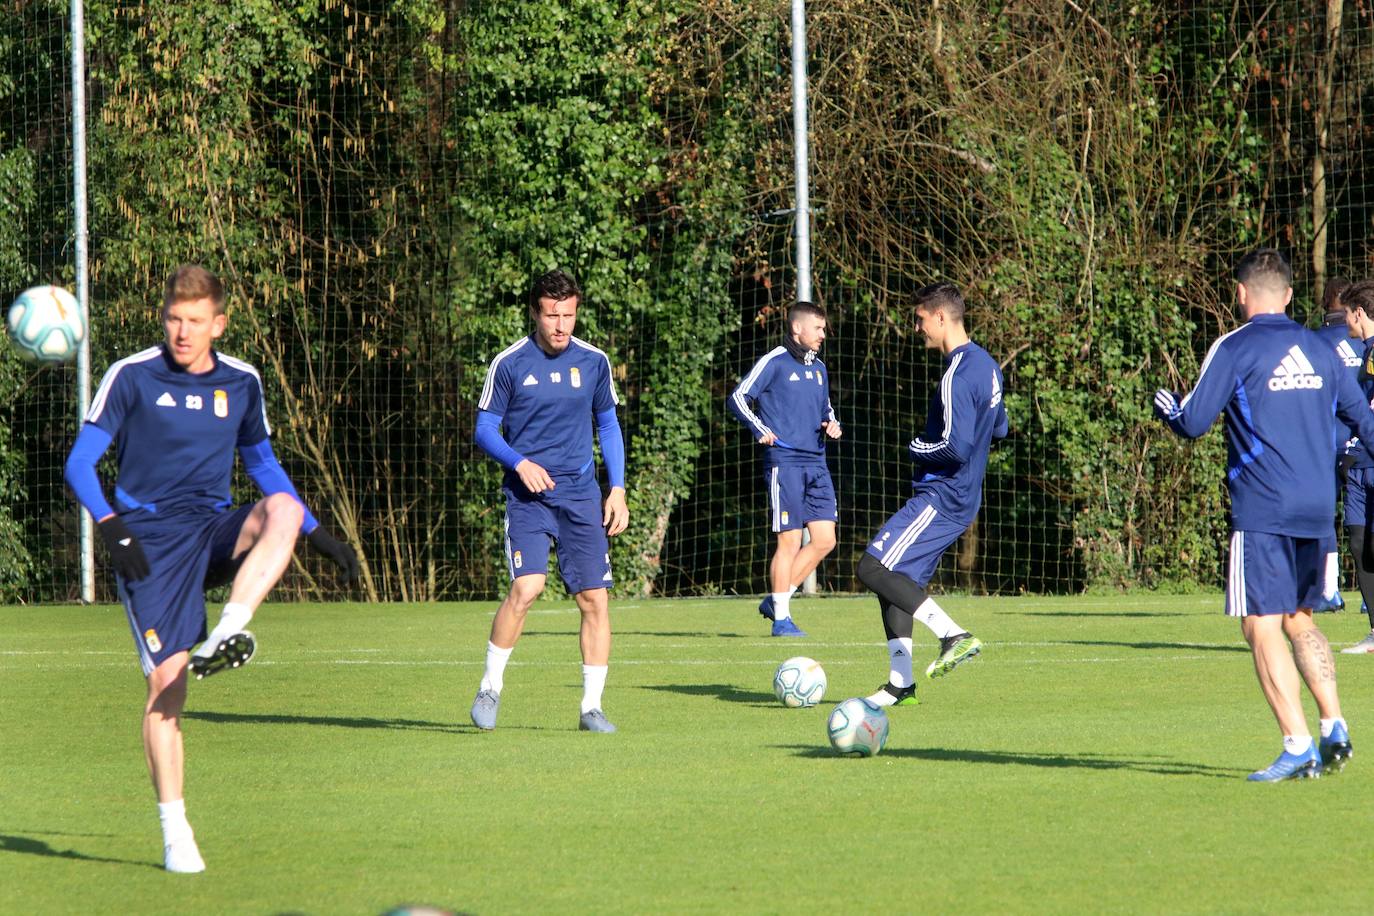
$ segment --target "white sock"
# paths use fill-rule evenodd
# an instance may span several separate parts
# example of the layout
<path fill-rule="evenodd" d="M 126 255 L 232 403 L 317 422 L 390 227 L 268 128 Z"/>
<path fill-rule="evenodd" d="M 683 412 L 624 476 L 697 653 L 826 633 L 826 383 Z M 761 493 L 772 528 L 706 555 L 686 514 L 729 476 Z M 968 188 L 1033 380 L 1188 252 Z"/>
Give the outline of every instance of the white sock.
<path fill-rule="evenodd" d="M 1295 755 L 1307 753 L 1312 748 L 1312 741 L 1311 736 L 1299 736 L 1285 735 L 1283 739 L 1284 752 Z"/>
<path fill-rule="evenodd" d="M 602 707 L 602 697 L 608 673 L 608 665 L 599 666 L 584 664 L 582 668 L 584 683 L 584 692 L 581 705 L 581 712 L 586 713 Z"/>
<path fill-rule="evenodd" d="M 170 845 L 186 840 L 194 840 L 193 832 L 186 817 L 184 798 L 170 802 L 158 803 L 158 808 L 164 841 L 164 845 Z"/>
<path fill-rule="evenodd" d="M 780 620 L 790 619 L 790 599 L 792 592 L 791 591 L 784 593 L 772 593 L 774 608 L 774 620 Z"/>
<path fill-rule="evenodd" d="M 889 682 L 892 686 L 900 689 L 911 686 L 914 682 L 912 666 L 912 639 L 908 637 L 899 637 L 887 641 L 890 658 L 890 671 Z"/>
<path fill-rule="evenodd" d="M 208 657 L 213 654 L 221 641 L 236 633 L 243 631 L 251 620 L 254 612 L 248 605 L 236 603 L 226 603 L 219 620 L 204 642 L 194 654 L 199 657 Z"/>
<path fill-rule="evenodd" d="M 504 670 L 511 655 L 514 647 L 506 648 L 499 647 L 489 641 L 487 648 L 484 674 L 480 684 L 480 690 L 490 690 L 499 694 L 503 689 L 503 680 Z"/>
<path fill-rule="evenodd" d="M 1322 738 L 1329 738 L 1337 724 L 1347 728 L 1345 721 L 1343 718 L 1320 719 L 1320 733 Z"/>
<path fill-rule="evenodd" d="M 943 639 L 961 633 L 965 631 L 947 615 L 943 609 L 931 598 L 927 598 L 916 610 L 914 615 L 915 619 L 926 625 L 934 634 L 938 638 Z"/>
<path fill-rule="evenodd" d="M 794 594 L 798 591 L 799 586 L 793 585 L 789 587 L 788 593 L 789 597 Z"/>

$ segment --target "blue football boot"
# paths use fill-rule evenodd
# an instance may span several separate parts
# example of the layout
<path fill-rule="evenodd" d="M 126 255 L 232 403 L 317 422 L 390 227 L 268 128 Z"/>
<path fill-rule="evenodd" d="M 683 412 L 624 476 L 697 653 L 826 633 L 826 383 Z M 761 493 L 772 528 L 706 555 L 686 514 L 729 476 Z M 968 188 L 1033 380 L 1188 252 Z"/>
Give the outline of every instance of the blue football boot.
<path fill-rule="evenodd" d="M 774 600 L 771 593 L 766 595 L 758 605 L 758 612 L 765 618 L 771 621 L 775 620 L 775 611 Z"/>
<path fill-rule="evenodd" d="M 1299 754 L 1281 753 L 1268 768 L 1249 774 L 1247 781 L 1264 782 L 1276 782 L 1292 779 L 1320 777 L 1322 770 L 1321 758 L 1314 742 L 1306 752 Z"/>
<path fill-rule="evenodd" d="M 770 634 L 775 637 L 805 637 L 807 634 L 795 625 L 791 617 L 780 620 L 774 620 Z"/>
<path fill-rule="evenodd" d="M 1324 770 L 1333 773 L 1339 773 L 1353 754 L 1353 750 L 1345 723 L 1337 722 L 1329 736 L 1321 738 L 1319 745 L 1319 751 Z"/>

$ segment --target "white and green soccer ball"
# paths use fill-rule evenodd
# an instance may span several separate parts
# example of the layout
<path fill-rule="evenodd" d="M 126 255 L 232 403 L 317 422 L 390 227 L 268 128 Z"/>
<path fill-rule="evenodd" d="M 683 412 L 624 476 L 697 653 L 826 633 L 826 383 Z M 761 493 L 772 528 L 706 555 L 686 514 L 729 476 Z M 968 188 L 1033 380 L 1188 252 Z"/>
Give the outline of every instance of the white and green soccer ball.
<path fill-rule="evenodd" d="M 838 704 L 829 716 L 827 728 L 830 743 L 841 754 L 869 757 L 877 754 L 884 748 L 889 732 L 889 720 L 884 710 L 864 698 L 850 698 Z"/>
<path fill-rule="evenodd" d="M 777 668 L 773 681 L 775 694 L 780 702 L 791 708 L 801 708 L 814 706 L 822 699 L 827 685 L 827 678 L 820 664 L 811 658 L 799 656 L 787 659 Z"/>
<path fill-rule="evenodd" d="M 21 355 L 28 360 L 42 362 L 65 362 L 74 358 L 86 333 L 85 325 L 77 299 L 65 288 L 54 286 L 38 286 L 26 290 L 15 299 L 8 311 L 7 328 L 10 339 Z"/>

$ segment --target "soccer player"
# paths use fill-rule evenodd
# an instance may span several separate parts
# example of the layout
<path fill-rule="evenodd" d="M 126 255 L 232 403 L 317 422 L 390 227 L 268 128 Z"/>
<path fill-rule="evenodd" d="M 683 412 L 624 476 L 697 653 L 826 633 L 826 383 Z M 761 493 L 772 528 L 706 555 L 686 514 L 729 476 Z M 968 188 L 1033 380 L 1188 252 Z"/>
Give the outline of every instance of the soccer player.
<path fill-rule="evenodd" d="M 969 338 L 965 325 L 966 305 L 958 287 L 946 282 L 924 287 L 916 293 L 915 316 L 927 348 L 939 349 L 944 359 L 944 373 L 931 399 L 924 431 L 907 448 L 916 465 L 912 498 L 880 528 L 859 562 L 858 577 L 878 597 L 889 650 L 890 678 L 869 700 L 879 706 L 916 704 L 917 700 L 912 661 L 914 619 L 920 619 L 941 642 L 937 658 L 924 670 L 927 679 L 941 676 L 980 653 L 982 642 L 952 620 L 925 590 L 945 550 L 965 532 L 977 516 L 991 441 L 1008 435 L 1001 370 L 995 358 Z"/>
<path fill-rule="evenodd" d="M 1259 684 L 1283 735 L 1283 750 L 1270 766 L 1249 775 L 1249 780 L 1267 782 L 1320 775 L 1324 765 L 1338 770 L 1352 754 L 1351 743 L 1338 698 L 1334 659 L 1327 640 L 1313 620 L 1311 608 L 1321 597 L 1334 518 L 1334 469 L 1330 454 L 1337 417 L 1364 440 L 1374 435 L 1374 415 L 1334 349 L 1324 338 L 1289 319 L 1284 311 L 1292 296 L 1290 267 L 1283 255 L 1274 249 L 1259 249 L 1242 258 L 1235 270 L 1237 300 L 1247 323 L 1218 339 L 1207 352 L 1194 390 L 1181 400 L 1168 389 L 1156 392 L 1155 411 L 1176 434 L 1197 439 L 1225 410 L 1232 523 L 1226 613 L 1240 618 L 1242 633 L 1250 646 Z M 1320 747 L 1314 746 L 1301 703 L 1300 678 L 1316 699 L 1321 723 Z"/>
<path fill-rule="evenodd" d="M 490 364 L 478 406 L 474 441 L 506 470 L 504 482 L 507 563 L 512 583 L 492 622 L 484 671 L 471 711 L 472 723 L 482 730 L 495 729 L 507 662 L 522 632 L 528 610 L 545 587 L 551 538 L 557 544 L 559 572 L 581 613 L 580 641 L 584 687 L 578 729 L 605 734 L 617 731 L 601 709 L 611 647 L 608 590 L 613 581 L 607 537 L 624 532 L 629 521 L 625 487 L 625 447 L 615 408 L 618 403 L 607 354 L 572 335 L 582 294 L 573 277 L 555 269 L 536 279 L 529 294 L 528 309 L 535 330 L 497 355 Z M 603 505 L 591 449 L 593 419 L 611 487 Z"/>
<path fill-rule="evenodd" d="M 163 833 L 165 869 L 174 872 L 201 872 L 205 867 L 186 816 L 183 794 L 183 742 L 179 719 L 187 695 L 188 665 L 199 678 L 246 663 L 255 654 L 255 638 L 245 627 L 290 560 L 299 530 L 312 546 L 339 566 L 347 582 L 358 573 L 354 550 L 332 537 L 304 506 L 271 449 L 260 376 L 251 365 L 216 352 L 213 345 L 226 328 L 225 291 L 219 279 L 202 267 L 184 264 L 167 278 L 161 313 L 166 342 L 117 361 L 106 371 L 65 466 L 65 478 L 81 504 L 92 514 L 109 554 L 148 686 L 142 729 L 146 760 L 157 796 Z M 235 448 L 264 497 L 252 505 L 233 508 L 229 499 Z M 97 462 L 113 441 L 117 448 L 116 508 L 107 501 L 96 473 Z M 207 638 L 204 589 L 233 582 L 219 622 Z M 203 640 L 193 657 L 188 651 Z"/>
<path fill-rule="evenodd" d="M 822 307 L 801 300 L 788 310 L 788 329 L 781 342 L 758 361 L 729 396 L 727 406 L 764 448 L 765 474 L 772 530 L 777 534 L 777 544 L 770 566 L 770 592 L 759 605 L 759 614 L 772 621 L 772 637 L 802 637 L 806 635 L 791 618 L 790 597 L 836 544 L 837 500 L 825 457 L 826 439 L 839 439 L 843 433 L 830 401 L 828 372 L 817 355 L 826 338 L 827 320 Z M 803 528 L 809 535 L 809 542 L 803 545 Z"/>
<path fill-rule="evenodd" d="M 1344 482 L 1344 521 L 1354 561 L 1364 609 L 1369 616 L 1371 631 L 1357 643 L 1342 650 L 1344 654 L 1374 654 L 1374 537 L 1371 533 L 1374 529 L 1374 453 L 1360 440 L 1352 439 L 1344 457 L 1346 472 Z M 1365 280 L 1354 284 L 1342 293 L 1341 301 L 1344 306 L 1350 336 L 1358 341 L 1363 355 L 1360 364 L 1359 382 L 1365 398 L 1374 404 L 1374 281 Z"/>
<path fill-rule="evenodd" d="M 1326 284 L 1323 295 L 1323 319 L 1317 331 L 1335 348 L 1345 367 L 1358 382 L 1362 361 L 1357 345 L 1352 343 L 1353 332 L 1349 324 L 1349 313 L 1341 294 L 1351 286 L 1350 280 L 1340 277 L 1332 277 Z M 1339 560 L 1336 541 L 1333 540 L 1327 559 L 1327 568 L 1322 597 L 1313 607 L 1314 612 L 1335 611 L 1344 610 L 1344 601 L 1339 588 Z M 1355 460 L 1346 445 L 1351 436 L 1349 428 L 1338 421 L 1336 425 L 1336 478 L 1338 495 L 1343 490 L 1347 470 Z"/>

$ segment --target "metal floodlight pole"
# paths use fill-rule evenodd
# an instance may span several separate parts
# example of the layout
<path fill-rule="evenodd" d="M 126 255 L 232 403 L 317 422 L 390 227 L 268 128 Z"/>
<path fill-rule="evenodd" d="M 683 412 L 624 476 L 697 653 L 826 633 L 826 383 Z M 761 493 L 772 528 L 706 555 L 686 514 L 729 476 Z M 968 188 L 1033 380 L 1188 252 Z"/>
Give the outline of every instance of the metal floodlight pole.
<path fill-rule="evenodd" d="M 70 0 L 73 193 L 72 198 L 74 233 L 75 292 L 86 330 L 78 352 L 77 365 L 78 425 L 86 415 L 90 402 L 90 340 L 92 332 L 89 305 L 88 227 L 87 223 L 85 57 L 83 0 Z M 83 507 L 80 511 L 80 560 L 81 600 L 87 603 L 95 601 L 93 519 Z"/>
<path fill-rule="evenodd" d="M 791 54 L 793 101 L 795 190 L 795 246 L 797 301 L 810 301 L 812 296 L 810 239 L 810 227 L 808 137 L 807 50 L 805 28 L 805 0 L 792 0 L 792 50 Z"/>
<path fill-rule="evenodd" d="M 794 153 L 795 185 L 794 224 L 796 283 L 796 301 L 812 301 L 810 238 L 808 131 L 807 54 L 804 0 L 792 0 L 791 9 L 792 35 L 791 68 L 793 99 Z M 816 573 L 812 571 L 800 586 L 804 594 L 815 594 L 818 590 Z M 803 543 L 809 543 L 809 533 L 803 530 Z"/>

